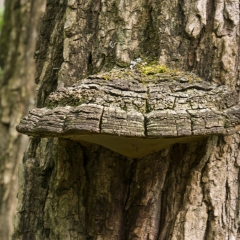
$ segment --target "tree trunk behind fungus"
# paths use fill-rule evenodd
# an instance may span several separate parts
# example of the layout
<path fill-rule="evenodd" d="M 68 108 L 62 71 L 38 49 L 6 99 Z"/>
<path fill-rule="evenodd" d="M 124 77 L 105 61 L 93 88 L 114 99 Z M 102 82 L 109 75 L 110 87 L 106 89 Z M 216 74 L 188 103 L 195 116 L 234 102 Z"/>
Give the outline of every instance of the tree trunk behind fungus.
<path fill-rule="evenodd" d="M 6 1 L 4 23 L 1 34 L 0 41 L 0 131 L 0 219 L 0 238 L 3 240 L 8 240 L 13 229 L 13 219 L 16 208 L 17 182 L 17 168 L 22 159 L 24 151 L 27 147 L 28 141 L 27 137 L 18 134 L 15 128 L 22 116 L 26 114 L 29 109 L 33 107 L 35 86 L 34 81 L 34 72 L 35 68 L 34 55 L 35 47 L 40 16 L 43 12 L 45 4 L 43 0 L 27 1 L 20 1 L 16 0 Z"/>
<path fill-rule="evenodd" d="M 240 239 L 239 226 L 239 173 L 240 159 L 238 147 L 240 143 L 239 133 L 228 136 L 212 136 L 200 141 L 184 144 L 175 144 L 165 149 L 142 158 L 128 158 L 95 144 L 85 144 L 68 140 L 32 138 L 30 146 L 21 164 L 19 176 L 18 211 L 16 218 L 13 239 L 82 239 L 103 239 L 107 240 L 144 239 L 152 240 L 173 239 Z M 115 66 L 129 68 L 131 61 L 140 58 L 147 62 L 155 60 L 169 68 L 176 68 L 197 74 L 206 81 L 225 84 L 238 91 L 239 83 L 238 63 L 239 59 L 239 1 L 208 1 L 204 0 L 190 1 L 151 1 L 102 1 L 48 0 L 37 46 L 36 82 L 38 82 L 37 107 L 44 107 L 46 99 L 50 93 L 63 86 L 69 86 L 89 75 L 102 71 L 108 71 Z"/>

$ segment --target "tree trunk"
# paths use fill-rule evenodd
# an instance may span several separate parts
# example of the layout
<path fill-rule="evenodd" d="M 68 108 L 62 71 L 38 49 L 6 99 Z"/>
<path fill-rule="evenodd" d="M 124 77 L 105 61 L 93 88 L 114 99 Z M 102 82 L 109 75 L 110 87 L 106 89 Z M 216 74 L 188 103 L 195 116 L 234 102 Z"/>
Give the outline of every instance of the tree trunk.
<path fill-rule="evenodd" d="M 112 240 L 123 239 L 146 239 L 150 240 L 175 239 L 240 239 L 239 226 L 239 175 L 240 157 L 238 147 L 240 143 L 240 135 L 236 134 L 227 136 L 219 136 L 215 135 L 199 141 L 185 144 L 175 144 L 166 149 L 141 158 L 128 158 L 95 144 L 88 144 L 62 139 L 32 138 L 30 146 L 20 167 L 19 178 L 20 189 L 18 195 L 19 204 L 15 224 L 15 231 L 12 239 L 83 239 Z M 178 68 L 184 71 L 190 71 L 198 75 L 206 81 L 224 84 L 239 91 L 239 73 L 238 69 L 239 53 L 239 1 L 208 1 L 204 0 L 192 1 L 154 1 L 118 1 L 114 0 L 106 1 L 95 0 L 83 1 L 66 0 L 60 1 L 48 0 L 37 46 L 36 82 L 38 82 L 37 107 L 44 107 L 46 99 L 50 93 L 63 86 L 70 86 L 88 75 L 118 67 L 129 68 L 131 61 L 140 58 L 148 62 L 156 60 L 170 68 Z"/>
<path fill-rule="evenodd" d="M 27 113 L 29 109 L 33 107 L 35 87 L 34 80 L 34 72 L 35 68 L 34 55 L 36 40 L 40 17 L 44 9 L 44 1 L 40 0 L 20 2 L 17 0 L 6 1 L 4 23 L 0 39 L 0 110 L 0 191 L 0 238 L 4 240 L 9 239 L 10 234 L 13 230 L 13 219 L 16 208 L 17 182 L 17 168 L 23 157 L 23 155 L 28 143 L 28 137 L 18 134 L 15 128 L 21 118 Z"/>

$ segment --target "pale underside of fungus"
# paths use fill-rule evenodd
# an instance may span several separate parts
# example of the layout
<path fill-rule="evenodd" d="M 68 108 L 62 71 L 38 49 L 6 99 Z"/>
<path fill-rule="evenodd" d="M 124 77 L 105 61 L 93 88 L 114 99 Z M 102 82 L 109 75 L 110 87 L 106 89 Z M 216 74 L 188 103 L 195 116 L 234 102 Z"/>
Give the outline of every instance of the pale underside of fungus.
<path fill-rule="evenodd" d="M 210 135 L 220 135 L 233 134 L 239 125 L 240 109 L 237 92 L 224 85 L 218 85 L 204 81 L 190 74 L 174 73 L 142 74 L 133 70 L 118 70 L 106 74 L 92 75 L 71 87 L 59 89 L 49 96 L 45 108 L 38 108 L 31 110 L 27 116 L 23 118 L 17 128 L 19 132 L 32 136 L 65 138 L 76 141 L 99 144 L 125 156 L 135 158 L 139 158 L 168 147 L 173 144 L 191 142 L 204 138 Z"/>

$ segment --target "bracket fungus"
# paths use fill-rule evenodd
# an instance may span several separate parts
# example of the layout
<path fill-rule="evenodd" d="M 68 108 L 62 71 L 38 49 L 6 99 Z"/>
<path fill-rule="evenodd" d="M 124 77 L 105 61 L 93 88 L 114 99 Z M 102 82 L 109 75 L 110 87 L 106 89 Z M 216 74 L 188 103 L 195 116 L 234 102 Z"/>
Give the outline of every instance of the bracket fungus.
<path fill-rule="evenodd" d="M 134 69 L 126 70 L 115 70 L 98 75 L 93 75 L 70 87 L 59 89 L 51 94 L 47 99 L 45 108 L 38 108 L 31 110 L 27 116 L 23 118 L 17 128 L 19 132 L 32 136 L 66 138 L 75 141 L 95 143 L 106 147 L 127 157 L 138 158 L 167 147 L 175 143 L 183 143 L 195 141 L 211 135 L 234 134 L 240 121 L 240 105 L 238 105 L 238 95 L 236 91 L 225 85 L 219 85 L 201 80 L 193 74 L 184 72 L 144 72 Z"/>

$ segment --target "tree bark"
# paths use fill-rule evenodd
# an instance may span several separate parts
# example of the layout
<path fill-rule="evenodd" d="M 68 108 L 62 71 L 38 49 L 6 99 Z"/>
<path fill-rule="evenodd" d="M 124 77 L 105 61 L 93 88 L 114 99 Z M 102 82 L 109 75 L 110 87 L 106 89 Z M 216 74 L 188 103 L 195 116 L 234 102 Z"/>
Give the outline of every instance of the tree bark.
<path fill-rule="evenodd" d="M 15 128 L 19 121 L 28 111 L 34 104 L 34 94 L 35 90 L 34 77 L 34 71 L 35 67 L 34 56 L 35 47 L 40 17 L 44 9 L 44 1 L 28 1 L 20 2 L 15 0 L 13 1 L 6 1 L 5 6 L 5 11 L 4 22 L 0 39 L 0 68 L 1 72 L 0 81 L 0 159 L 0 238 L 4 240 L 9 238 L 13 230 L 13 219 L 16 208 L 17 182 L 17 173 L 18 165 L 21 161 L 29 140 L 25 136 L 18 134 Z"/>
<path fill-rule="evenodd" d="M 142 158 L 128 158 L 95 144 L 86 144 L 59 138 L 40 139 L 36 137 L 31 139 L 31 144 L 20 168 L 19 179 L 20 188 L 18 196 L 19 201 L 15 224 L 15 230 L 12 239 L 106 239 L 146 239 L 150 240 L 175 239 L 240 239 L 239 226 L 239 147 L 240 140 L 239 133 L 228 136 L 211 136 L 193 143 L 175 144 L 165 149 Z M 68 87 L 87 76 L 102 71 L 108 71 L 114 67 L 129 68 L 131 61 L 140 58 L 146 61 L 157 61 L 172 69 L 177 68 L 187 72 L 191 71 L 206 81 L 225 85 L 237 91 L 239 90 L 239 1 L 210 1 L 206 0 L 190 1 L 151 1 L 106 1 L 94 0 L 84 1 L 48 0 L 45 14 L 42 24 L 37 49 L 36 81 L 39 85 L 36 99 L 38 108 L 46 106 L 46 99 L 50 93 L 63 86 Z"/>

